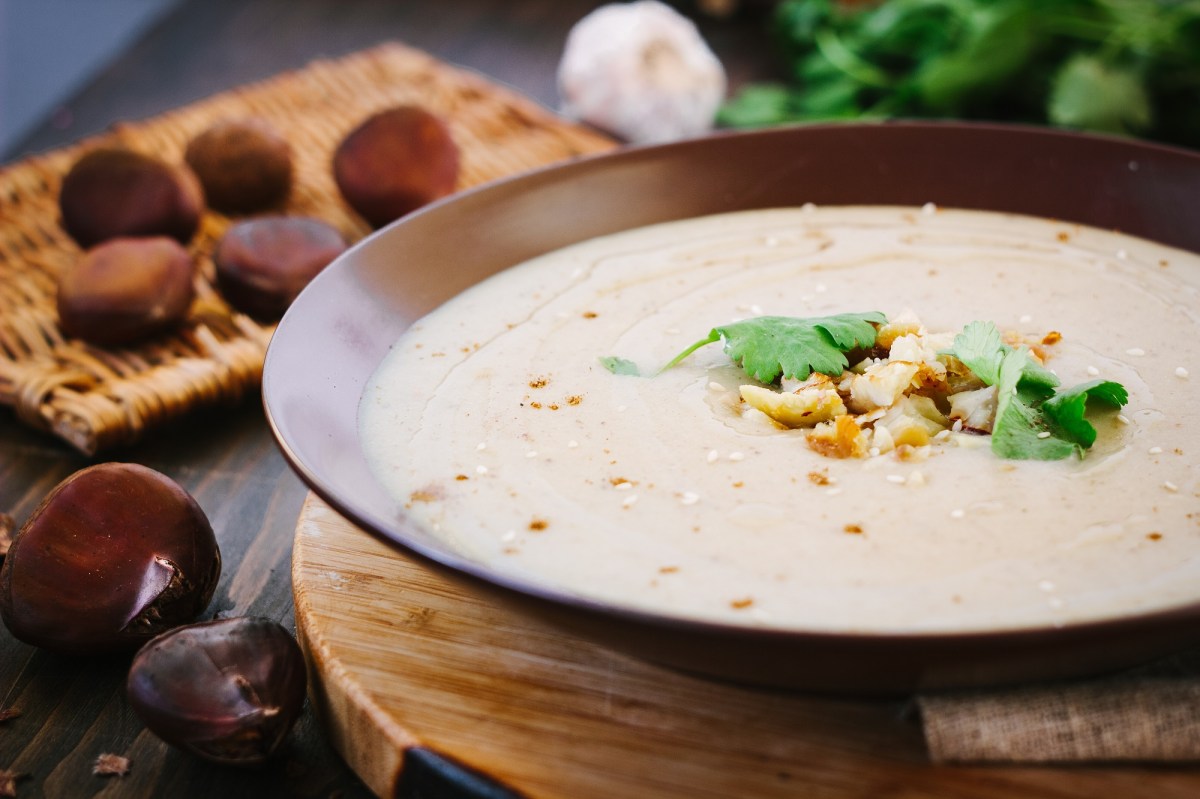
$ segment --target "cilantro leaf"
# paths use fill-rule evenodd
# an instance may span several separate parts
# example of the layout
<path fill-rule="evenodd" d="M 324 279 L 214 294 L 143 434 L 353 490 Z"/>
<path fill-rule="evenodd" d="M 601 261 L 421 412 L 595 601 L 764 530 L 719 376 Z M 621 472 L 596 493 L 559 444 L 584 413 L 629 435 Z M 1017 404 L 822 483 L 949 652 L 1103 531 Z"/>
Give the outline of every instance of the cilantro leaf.
<path fill-rule="evenodd" d="M 880 311 L 807 318 L 763 316 L 714 328 L 707 337 L 696 342 L 672 359 L 663 369 L 672 368 L 697 349 L 723 339 L 725 352 L 752 377 L 764 383 L 773 383 L 782 376 L 804 380 L 814 371 L 830 375 L 838 375 L 849 365 L 845 351 L 873 346 L 876 336 L 875 324 L 885 324 L 886 318 Z"/>
<path fill-rule="evenodd" d="M 1088 402 L 1096 401 L 1113 408 L 1120 408 L 1128 402 L 1128 394 L 1123 385 L 1112 381 L 1094 380 L 1065 389 L 1061 389 L 1043 403 L 1041 410 L 1058 435 L 1085 448 L 1091 447 L 1096 437 L 1096 429 L 1084 417 Z"/>
<path fill-rule="evenodd" d="M 599 358 L 599 361 L 604 368 L 616 375 L 621 375 L 640 376 L 640 371 L 636 363 L 624 358 L 616 356 L 604 356 Z"/>
<path fill-rule="evenodd" d="M 1003 358 L 998 371 L 996 415 L 992 431 L 991 448 L 995 454 L 1007 459 L 1057 460 L 1067 458 L 1075 452 L 1075 444 L 1054 435 L 1040 410 L 1017 388 L 1030 361 L 1026 350 L 1010 350 Z"/>
<path fill-rule="evenodd" d="M 991 322 L 974 321 L 965 326 L 963 331 L 956 336 L 953 345 L 946 353 L 961 361 L 987 385 L 998 385 L 1000 378 L 1000 369 L 1002 364 L 1014 350 L 1004 342 L 995 324 Z M 1016 386 L 1029 399 L 1048 397 L 1060 382 L 1056 376 L 1026 355 Z"/>

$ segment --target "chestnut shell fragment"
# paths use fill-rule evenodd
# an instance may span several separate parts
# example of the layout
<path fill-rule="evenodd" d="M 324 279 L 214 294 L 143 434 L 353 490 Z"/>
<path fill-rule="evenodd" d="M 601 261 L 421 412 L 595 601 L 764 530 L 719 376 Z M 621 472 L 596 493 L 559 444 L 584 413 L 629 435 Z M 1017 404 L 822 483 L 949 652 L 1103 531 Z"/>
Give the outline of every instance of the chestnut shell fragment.
<path fill-rule="evenodd" d="M 57 289 L 57 310 L 61 327 L 66 334 L 103 346 L 124 345 L 171 330 L 186 318 L 195 296 L 193 262 L 187 250 L 168 237 L 117 238 L 93 247 L 76 263 L 61 274 Z"/>
<path fill-rule="evenodd" d="M 121 148 L 102 148 L 87 153 L 74 164 L 64 178 L 60 189 L 59 200 L 63 226 L 81 247 L 87 248 L 106 240 L 121 236 L 167 236 L 186 244 L 196 232 L 204 205 L 201 184 L 189 168 L 173 166 L 147 155 Z"/>
<path fill-rule="evenodd" d="M 437 116 L 417 106 L 406 105 L 392 108 L 371 116 L 345 137 L 336 149 L 333 160 L 333 170 L 336 183 L 347 203 L 374 227 L 379 228 L 427 203 L 449 194 L 455 189 L 459 168 L 459 151 L 445 123 Z"/>
<path fill-rule="evenodd" d="M 213 256 L 218 288 L 222 295 L 234 308 L 262 321 L 272 321 L 280 318 L 298 294 L 319 272 L 346 249 L 346 242 L 338 230 L 325 222 L 307 217 L 268 216 L 245 221 L 230 228 L 219 243 Z"/>
<path fill-rule="evenodd" d="M 196 501 L 169 477 L 137 464 L 104 463 L 75 472 L 52 490 L 18 532 L 0 569 L 0 616 L 13 635 L 28 643 L 64 654 L 87 655 L 131 649 L 162 632 L 193 620 L 209 603 L 220 574 L 221 558 L 212 528 Z"/>
<path fill-rule="evenodd" d="M 199 179 L 208 205 L 217 210 L 230 214 L 248 213 L 282 204 L 291 192 L 294 172 L 291 146 L 269 123 L 257 118 L 240 120 L 224 120 L 216 123 L 190 141 L 185 152 L 185 159 Z"/>
<path fill-rule="evenodd" d="M 302 710 L 307 684 L 304 658 L 294 638 L 274 620 L 256 617 L 237 617 L 193 624 L 167 632 L 146 644 L 133 659 L 127 681 L 127 700 L 149 729 L 166 742 L 216 762 L 248 765 L 264 761 L 283 741 Z"/>

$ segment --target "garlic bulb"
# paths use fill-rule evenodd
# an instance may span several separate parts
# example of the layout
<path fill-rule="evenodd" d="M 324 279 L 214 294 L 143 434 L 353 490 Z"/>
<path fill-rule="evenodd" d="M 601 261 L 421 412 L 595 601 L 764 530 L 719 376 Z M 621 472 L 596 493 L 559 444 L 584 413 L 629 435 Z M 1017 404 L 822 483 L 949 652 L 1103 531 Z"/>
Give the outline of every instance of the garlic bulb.
<path fill-rule="evenodd" d="M 558 74 L 559 91 L 563 101 L 563 113 L 636 143 L 662 142 L 700 135 L 710 130 L 725 92 L 726 80 L 722 66 L 690 20 L 657 0 L 603 5 L 577 22 L 568 35 Z"/>

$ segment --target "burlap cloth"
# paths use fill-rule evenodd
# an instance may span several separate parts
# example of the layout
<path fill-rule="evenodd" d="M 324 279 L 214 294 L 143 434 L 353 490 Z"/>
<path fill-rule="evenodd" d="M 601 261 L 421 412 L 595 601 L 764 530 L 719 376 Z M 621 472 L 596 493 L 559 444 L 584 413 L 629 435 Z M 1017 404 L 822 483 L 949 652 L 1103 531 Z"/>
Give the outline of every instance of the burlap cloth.
<path fill-rule="evenodd" d="M 997 690 L 918 697 L 918 703 L 930 757 L 935 762 L 990 762 L 1037 763 L 1100 761 L 1200 761 L 1200 648 L 1107 678 Z"/>

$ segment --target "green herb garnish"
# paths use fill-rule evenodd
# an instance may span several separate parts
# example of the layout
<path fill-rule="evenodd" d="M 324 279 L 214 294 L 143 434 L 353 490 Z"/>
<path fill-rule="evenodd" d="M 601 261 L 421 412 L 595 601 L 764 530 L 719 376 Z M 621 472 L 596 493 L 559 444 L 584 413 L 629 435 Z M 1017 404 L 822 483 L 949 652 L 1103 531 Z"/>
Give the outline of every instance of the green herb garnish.
<path fill-rule="evenodd" d="M 803 318 L 764 316 L 713 328 L 707 337 L 694 343 L 670 361 L 662 370 L 671 369 L 699 348 L 723 339 L 725 352 L 752 377 L 764 383 L 773 383 L 782 377 L 806 380 L 813 371 L 834 376 L 839 375 L 849 365 L 845 353 L 856 348 L 867 348 L 874 344 L 876 336 L 875 324 L 884 324 L 887 318 L 879 312 L 841 314 L 827 317 Z"/>
<path fill-rule="evenodd" d="M 599 358 L 599 361 L 603 367 L 614 374 L 621 375 L 640 376 L 640 371 L 638 367 L 634 362 L 624 358 L 616 356 L 604 356 Z"/>
<path fill-rule="evenodd" d="M 1091 447 L 1096 437 L 1096 429 L 1084 417 L 1087 404 L 1092 400 L 1117 409 L 1129 401 L 1125 388 L 1117 382 L 1095 380 L 1064 389 L 1060 387 L 1058 378 L 1033 360 L 1025 348 L 1014 349 L 1005 344 L 994 324 L 986 322 L 971 322 L 955 339 L 953 347 L 946 353 L 959 359 L 986 384 L 997 386 L 997 409 L 992 431 L 991 448 L 999 456 L 1010 459 L 1059 460 Z"/>

